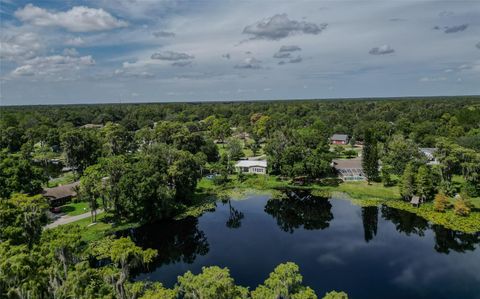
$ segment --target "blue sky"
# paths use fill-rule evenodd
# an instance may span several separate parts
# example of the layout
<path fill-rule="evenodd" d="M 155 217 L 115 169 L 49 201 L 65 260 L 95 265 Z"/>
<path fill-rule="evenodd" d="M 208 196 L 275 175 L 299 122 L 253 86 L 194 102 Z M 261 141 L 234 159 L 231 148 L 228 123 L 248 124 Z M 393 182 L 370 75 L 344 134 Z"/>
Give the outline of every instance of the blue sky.
<path fill-rule="evenodd" d="M 78 103 L 96 103 L 279 99 L 447 95 L 480 94 L 480 1 L 366 1 L 297 1 L 267 0 L 263 1 L 203 0 L 190 1 L 156 0 L 26 1 L 0 0 L 1 27 L 0 38 L 0 101 L 2 105 Z"/>

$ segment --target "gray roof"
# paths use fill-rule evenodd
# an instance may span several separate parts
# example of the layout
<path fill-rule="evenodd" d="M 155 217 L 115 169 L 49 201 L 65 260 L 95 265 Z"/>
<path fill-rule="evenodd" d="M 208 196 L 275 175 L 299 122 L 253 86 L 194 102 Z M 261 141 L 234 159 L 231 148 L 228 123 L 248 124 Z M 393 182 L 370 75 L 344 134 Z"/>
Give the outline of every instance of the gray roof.
<path fill-rule="evenodd" d="M 362 164 L 362 159 L 360 158 L 356 158 L 354 159 L 335 159 L 331 162 L 333 162 L 333 167 L 338 170 L 345 169 L 363 169 Z"/>
<path fill-rule="evenodd" d="M 335 140 L 344 141 L 346 142 L 348 139 L 348 135 L 344 134 L 333 134 L 333 137 L 332 135 L 331 140 Z"/>
<path fill-rule="evenodd" d="M 76 196 L 77 195 L 76 190 L 76 189 L 79 185 L 79 181 L 77 181 L 70 184 L 59 186 L 52 188 L 45 188 L 42 195 L 50 199 L 59 199 Z"/>

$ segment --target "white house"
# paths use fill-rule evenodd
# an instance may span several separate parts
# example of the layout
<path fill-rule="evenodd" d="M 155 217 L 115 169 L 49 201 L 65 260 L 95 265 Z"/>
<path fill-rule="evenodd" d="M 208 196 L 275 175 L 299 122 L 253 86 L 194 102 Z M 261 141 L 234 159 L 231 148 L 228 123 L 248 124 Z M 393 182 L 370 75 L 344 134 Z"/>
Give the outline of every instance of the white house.
<path fill-rule="evenodd" d="M 265 160 L 240 160 L 235 164 L 235 168 L 237 172 L 247 173 L 258 174 L 266 174 L 267 172 L 267 161 Z"/>
<path fill-rule="evenodd" d="M 437 150 L 437 148 L 419 148 L 420 152 L 426 157 L 428 161 L 427 162 L 428 165 L 438 165 L 439 163 L 439 162 L 435 157 L 435 153 Z"/>

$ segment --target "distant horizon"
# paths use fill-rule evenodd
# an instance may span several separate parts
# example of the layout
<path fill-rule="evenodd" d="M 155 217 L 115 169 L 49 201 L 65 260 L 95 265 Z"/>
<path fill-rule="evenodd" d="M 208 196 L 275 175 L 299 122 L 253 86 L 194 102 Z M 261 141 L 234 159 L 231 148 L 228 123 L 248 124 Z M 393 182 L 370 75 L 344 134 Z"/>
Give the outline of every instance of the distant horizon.
<path fill-rule="evenodd" d="M 273 99 L 260 99 L 216 100 L 196 100 L 174 101 L 142 101 L 136 102 L 122 101 L 117 102 L 113 101 L 109 102 L 80 102 L 76 103 L 42 104 L 38 104 L 2 105 L 0 102 L 0 108 L 17 107 L 33 107 L 40 106 L 38 107 L 55 106 L 72 106 L 105 105 L 131 105 L 154 104 L 209 104 L 220 103 L 218 104 L 226 103 L 241 103 L 264 102 L 278 102 L 301 101 L 357 101 L 355 100 L 362 101 L 399 100 L 426 100 L 438 98 L 442 99 L 453 98 L 474 98 L 478 97 L 480 101 L 480 94 L 465 94 L 463 95 L 447 95 L 419 96 L 414 95 L 410 96 L 367 97 L 354 97 L 310 98 L 295 98 Z"/>

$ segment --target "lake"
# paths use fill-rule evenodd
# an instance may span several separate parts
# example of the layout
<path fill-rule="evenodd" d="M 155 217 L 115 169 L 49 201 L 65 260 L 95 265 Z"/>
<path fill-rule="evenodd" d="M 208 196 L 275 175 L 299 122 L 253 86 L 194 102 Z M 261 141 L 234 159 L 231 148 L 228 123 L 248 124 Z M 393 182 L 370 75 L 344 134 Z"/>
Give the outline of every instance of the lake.
<path fill-rule="evenodd" d="M 312 287 L 320 298 L 329 290 L 344 290 L 352 298 L 480 298 L 480 234 L 467 234 L 450 230 L 430 223 L 414 214 L 384 206 L 363 208 L 352 204 L 340 196 L 332 198 L 313 197 L 307 193 L 289 191 L 279 200 L 267 195 L 250 196 L 244 200 L 231 200 L 224 203 L 218 202 L 214 211 L 207 212 L 197 219 L 192 217 L 177 221 L 164 221 L 122 233 L 130 236 L 140 246 L 158 249 L 160 255 L 148 272 L 137 275 L 138 280 L 148 279 L 158 281 L 169 287 L 174 285 L 177 277 L 189 270 L 196 274 L 200 272 L 202 266 L 216 265 L 229 268 L 232 276 L 237 284 L 253 288 L 262 283 L 279 263 L 292 261 L 298 264 L 306 285 Z"/>

